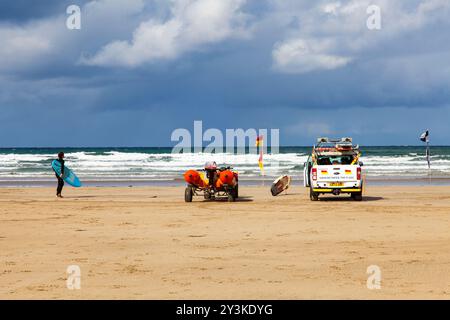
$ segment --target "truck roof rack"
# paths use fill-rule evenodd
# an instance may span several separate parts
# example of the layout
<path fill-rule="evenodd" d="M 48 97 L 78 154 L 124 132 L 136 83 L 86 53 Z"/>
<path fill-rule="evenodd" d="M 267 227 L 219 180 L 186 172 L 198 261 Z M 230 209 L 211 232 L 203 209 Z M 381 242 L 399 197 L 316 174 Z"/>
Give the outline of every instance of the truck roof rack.
<path fill-rule="evenodd" d="M 339 154 L 346 153 L 350 154 L 359 153 L 359 145 L 353 145 L 351 137 L 345 137 L 337 139 L 332 139 L 325 137 L 321 137 L 317 139 L 317 144 L 313 148 L 313 152 L 320 154 Z"/>
<path fill-rule="evenodd" d="M 337 139 L 332 139 L 325 137 L 321 137 L 317 139 L 317 143 L 352 143 L 353 141 L 353 139 L 349 137 L 345 137 Z"/>

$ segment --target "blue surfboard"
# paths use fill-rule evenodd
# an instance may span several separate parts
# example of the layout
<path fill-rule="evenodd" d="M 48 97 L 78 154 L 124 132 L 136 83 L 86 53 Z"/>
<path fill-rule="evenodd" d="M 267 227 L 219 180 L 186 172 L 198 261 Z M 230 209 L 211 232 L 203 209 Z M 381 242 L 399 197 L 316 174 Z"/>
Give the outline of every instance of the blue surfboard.
<path fill-rule="evenodd" d="M 77 187 L 77 188 L 82 186 L 82 184 L 78 177 L 73 173 L 73 171 L 68 168 L 69 167 L 64 166 L 64 173 L 63 180 L 73 187 Z M 52 163 L 52 167 L 57 174 L 61 176 L 61 164 L 58 160 L 53 160 Z"/>

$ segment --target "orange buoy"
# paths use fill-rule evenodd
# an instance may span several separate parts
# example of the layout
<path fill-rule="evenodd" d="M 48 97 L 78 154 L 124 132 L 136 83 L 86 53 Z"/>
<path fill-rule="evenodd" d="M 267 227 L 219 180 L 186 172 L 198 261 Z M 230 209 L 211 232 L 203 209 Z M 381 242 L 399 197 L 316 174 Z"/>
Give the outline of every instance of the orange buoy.
<path fill-rule="evenodd" d="M 224 185 L 229 185 L 227 186 L 233 187 L 235 186 L 237 182 L 236 180 L 235 173 L 229 170 L 227 170 L 220 172 L 219 177 L 219 178 L 216 183 L 216 188 L 220 188 Z"/>
<path fill-rule="evenodd" d="M 193 185 L 200 188 L 203 188 L 207 186 L 207 182 L 203 179 L 202 174 L 197 171 L 193 170 L 189 170 L 185 172 L 184 177 L 185 181 L 189 184 Z"/>

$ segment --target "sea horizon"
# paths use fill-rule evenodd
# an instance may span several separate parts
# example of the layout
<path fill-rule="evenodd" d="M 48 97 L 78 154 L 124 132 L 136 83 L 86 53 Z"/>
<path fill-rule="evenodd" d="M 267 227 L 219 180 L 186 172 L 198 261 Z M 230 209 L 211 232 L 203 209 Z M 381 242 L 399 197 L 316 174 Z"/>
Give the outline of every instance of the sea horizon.
<path fill-rule="evenodd" d="M 158 185 L 184 185 L 183 174 L 188 169 L 201 169 L 206 161 L 215 161 L 220 165 L 232 166 L 240 175 L 240 180 L 243 184 L 253 185 L 272 180 L 282 175 L 291 175 L 294 184 L 302 184 L 303 176 L 303 165 L 310 153 L 311 146 L 280 146 L 277 153 L 272 153 L 270 146 L 263 157 L 265 173 L 262 177 L 258 164 L 258 155 L 249 151 L 248 146 L 245 153 L 208 153 L 198 152 L 172 153 L 173 147 L 34 147 L 0 148 L 0 186 L 12 187 L 19 186 L 48 186 L 54 184 L 55 178 L 50 164 L 58 151 L 64 151 L 66 155 L 66 165 L 72 169 L 87 186 L 135 186 Z M 367 180 L 376 184 L 424 184 L 450 185 L 450 146 L 431 146 L 431 170 L 428 170 L 424 146 L 414 146 L 361 146 L 363 169 Z"/>
<path fill-rule="evenodd" d="M 17 149 L 112 149 L 119 148 L 121 149 L 125 148 L 144 149 L 148 148 L 159 149 L 173 149 L 173 146 L 17 146 L 19 147 L 11 146 L 4 147 L 0 147 L 0 150 Z M 378 144 L 374 145 L 370 144 L 366 145 L 359 144 L 360 147 L 412 147 L 425 148 L 424 144 L 408 144 L 404 145 L 398 144 L 386 145 Z M 310 148 L 314 145 L 280 145 L 279 148 Z M 449 145 L 436 144 L 437 145 L 430 144 L 430 148 L 443 147 L 450 147 L 450 143 Z M 207 144 L 202 147 L 207 148 Z M 245 147 L 248 148 L 249 146 Z"/>

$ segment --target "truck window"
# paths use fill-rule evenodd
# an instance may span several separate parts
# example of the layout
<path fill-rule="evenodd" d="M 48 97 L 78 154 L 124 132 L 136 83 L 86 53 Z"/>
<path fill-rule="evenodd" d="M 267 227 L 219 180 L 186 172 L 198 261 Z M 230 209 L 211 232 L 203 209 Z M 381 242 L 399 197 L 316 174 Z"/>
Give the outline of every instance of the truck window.
<path fill-rule="evenodd" d="M 328 157 L 319 157 L 318 161 L 318 165 L 330 165 L 332 164 L 330 158 Z"/>
<path fill-rule="evenodd" d="M 354 158 L 354 156 L 320 156 L 317 161 L 318 165 L 349 165 L 353 162 Z"/>

